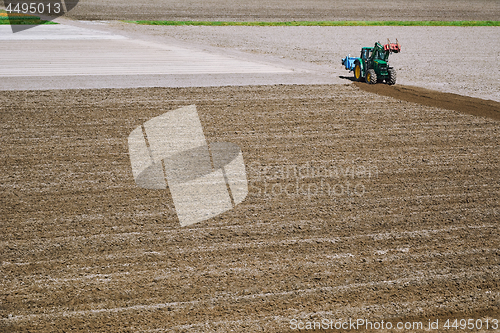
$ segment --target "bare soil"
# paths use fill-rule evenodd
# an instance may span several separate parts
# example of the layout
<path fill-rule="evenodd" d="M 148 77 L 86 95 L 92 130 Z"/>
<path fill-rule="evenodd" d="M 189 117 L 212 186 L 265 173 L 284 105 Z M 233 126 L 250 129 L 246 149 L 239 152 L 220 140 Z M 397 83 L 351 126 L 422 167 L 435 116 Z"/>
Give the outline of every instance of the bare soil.
<path fill-rule="evenodd" d="M 230 20 L 281 21 L 304 20 L 499 20 L 500 4 L 496 0 L 456 0 L 452 1 L 444 0 L 421 0 L 415 1 L 403 0 L 381 1 L 343 0 L 338 1 L 322 0 L 271 0 L 265 1 L 255 0 L 245 1 L 223 0 L 150 0 L 135 2 L 124 0 L 80 0 L 75 8 L 65 16 L 82 20 Z"/>
<path fill-rule="evenodd" d="M 0 331 L 183 332 L 287 332 L 292 319 L 310 320 L 358 318 L 391 321 L 415 318 L 467 318 L 500 319 L 500 260 L 498 223 L 500 219 L 500 128 L 497 120 L 430 106 L 422 100 L 437 99 L 419 91 L 418 103 L 405 101 L 404 87 L 377 87 L 378 94 L 399 94 L 397 99 L 364 91 L 365 86 L 345 85 L 121 89 L 0 92 L 0 111 L 2 122 L 0 175 L 2 229 L 0 233 Z M 168 110 L 196 103 L 208 142 L 229 141 L 242 147 L 251 191 L 246 200 L 231 211 L 186 229 L 180 227 L 168 192 L 139 189 L 133 181 L 127 148 L 127 136 L 137 125 Z M 498 112 L 498 104 L 491 104 L 491 112 Z"/>

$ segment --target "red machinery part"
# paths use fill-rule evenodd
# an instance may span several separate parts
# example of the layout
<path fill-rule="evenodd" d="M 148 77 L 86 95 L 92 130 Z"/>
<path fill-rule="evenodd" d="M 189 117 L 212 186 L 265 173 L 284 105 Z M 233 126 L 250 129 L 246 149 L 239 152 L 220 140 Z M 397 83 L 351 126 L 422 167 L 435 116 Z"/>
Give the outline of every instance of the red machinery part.
<path fill-rule="evenodd" d="M 401 50 L 401 46 L 398 42 L 394 43 L 390 43 L 389 41 L 389 43 L 384 45 L 384 50 L 387 51 L 393 52 L 395 53 L 399 53 Z"/>

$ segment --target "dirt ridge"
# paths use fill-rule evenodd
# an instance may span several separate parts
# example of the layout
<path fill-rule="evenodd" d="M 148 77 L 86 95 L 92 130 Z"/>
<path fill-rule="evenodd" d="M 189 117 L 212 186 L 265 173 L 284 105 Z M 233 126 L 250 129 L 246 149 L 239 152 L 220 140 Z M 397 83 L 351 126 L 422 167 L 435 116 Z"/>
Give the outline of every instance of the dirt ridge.
<path fill-rule="evenodd" d="M 364 91 L 394 98 L 423 105 L 461 112 L 466 114 L 500 120 L 500 102 L 493 101 L 450 93 L 441 92 L 420 87 L 405 85 L 396 85 L 392 86 L 384 84 L 379 84 L 373 85 L 362 82 L 356 82 L 353 84 Z"/>

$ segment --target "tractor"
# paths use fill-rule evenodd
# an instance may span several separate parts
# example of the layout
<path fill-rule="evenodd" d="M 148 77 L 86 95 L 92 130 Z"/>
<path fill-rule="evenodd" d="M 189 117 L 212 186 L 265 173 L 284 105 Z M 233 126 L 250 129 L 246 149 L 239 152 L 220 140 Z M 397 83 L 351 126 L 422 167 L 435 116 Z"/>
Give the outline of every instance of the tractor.
<path fill-rule="evenodd" d="M 396 71 L 393 67 L 389 67 L 389 62 L 388 58 L 391 53 L 398 53 L 401 51 L 401 47 L 396 38 L 396 43 L 392 43 L 388 40 L 387 44 L 383 45 L 379 42 L 375 43 L 374 47 L 362 47 L 360 58 L 351 57 L 350 54 L 343 59 L 342 62 L 346 69 L 354 72 L 355 81 L 361 81 L 363 78 L 368 84 L 373 84 L 384 81 L 390 85 L 394 85 L 396 82 Z"/>

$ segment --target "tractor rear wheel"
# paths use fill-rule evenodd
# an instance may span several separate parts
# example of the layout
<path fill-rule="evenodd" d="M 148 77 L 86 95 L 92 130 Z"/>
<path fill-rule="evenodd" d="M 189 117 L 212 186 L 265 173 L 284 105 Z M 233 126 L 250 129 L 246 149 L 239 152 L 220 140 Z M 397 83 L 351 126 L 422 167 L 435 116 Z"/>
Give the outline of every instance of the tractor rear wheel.
<path fill-rule="evenodd" d="M 388 78 L 386 79 L 386 83 L 390 85 L 394 85 L 396 82 L 397 77 L 396 72 L 396 70 L 392 68 L 389 68 L 388 71 Z"/>
<path fill-rule="evenodd" d="M 361 73 L 361 66 L 359 62 L 357 63 L 356 63 L 354 71 L 355 80 L 358 81 L 360 81 L 362 76 Z"/>
<path fill-rule="evenodd" d="M 370 69 L 367 71 L 366 78 L 366 82 L 370 84 L 376 84 L 377 82 L 377 77 L 376 73 L 374 69 Z"/>

